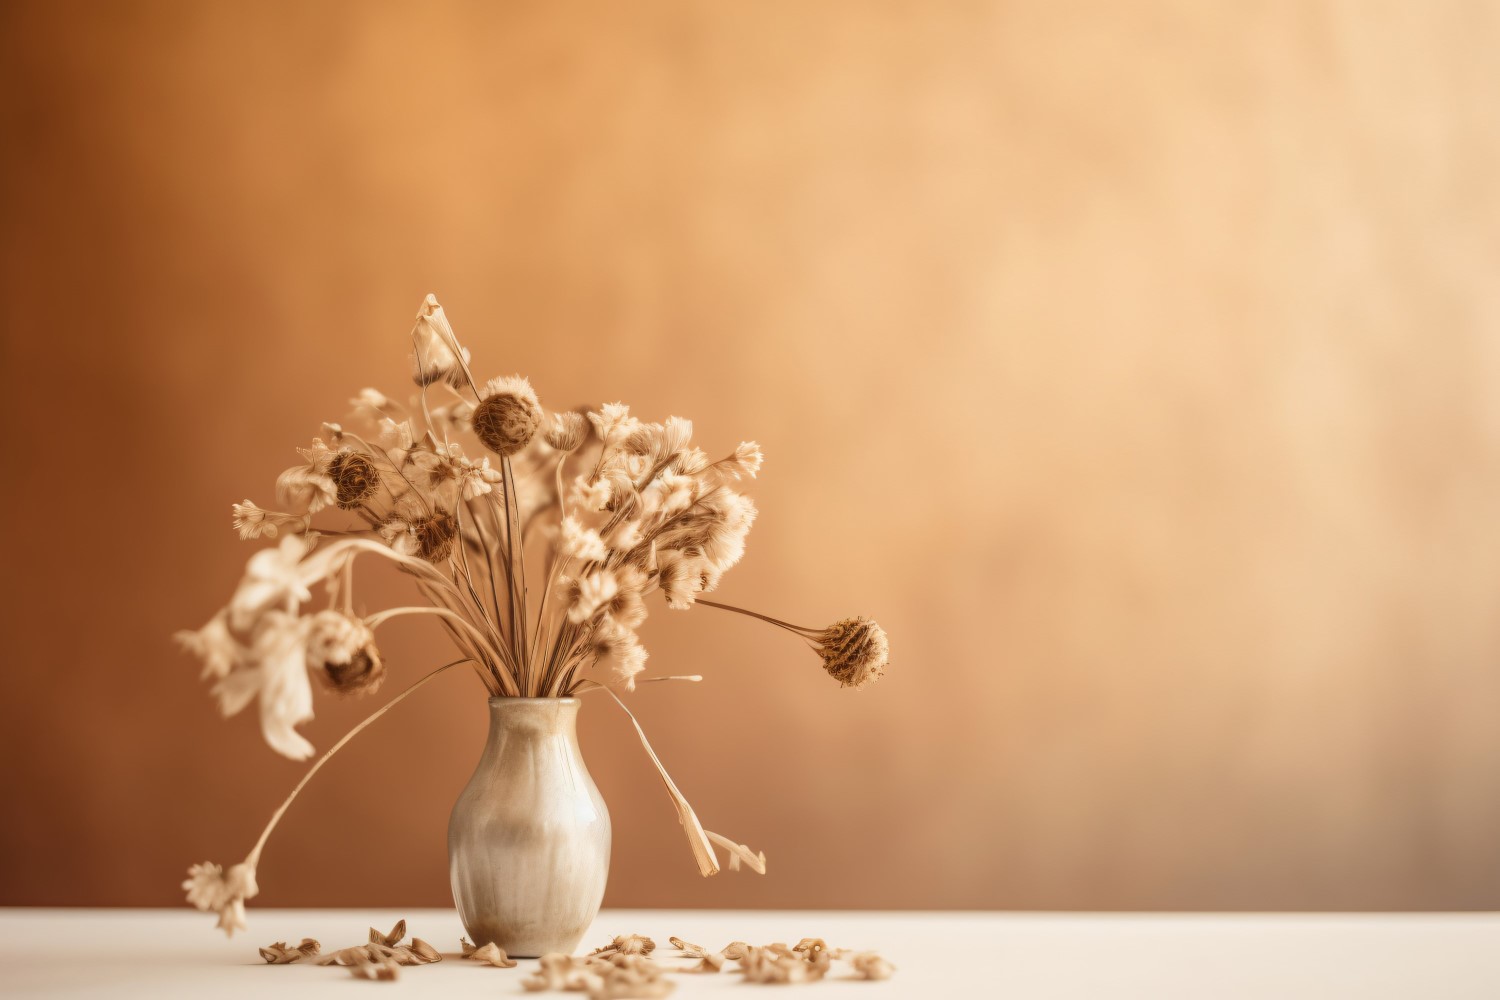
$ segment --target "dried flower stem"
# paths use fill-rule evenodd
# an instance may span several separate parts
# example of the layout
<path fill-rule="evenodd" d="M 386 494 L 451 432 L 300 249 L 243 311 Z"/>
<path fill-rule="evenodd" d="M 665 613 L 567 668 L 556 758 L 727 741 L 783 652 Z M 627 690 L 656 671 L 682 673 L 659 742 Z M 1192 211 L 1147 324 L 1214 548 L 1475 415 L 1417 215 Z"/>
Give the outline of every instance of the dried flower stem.
<path fill-rule="evenodd" d="M 706 877 L 717 874 L 720 869 L 711 844 L 704 829 L 691 806 L 675 784 L 659 759 L 635 716 L 613 690 L 607 687 L 603 688 L 631 720 L 648 755 L 655 766 L 677 811 L 701 874 Z"/>
<path fill-rule="evenodd" d="M 270 835 L 297 796 L 323 765 L 353 738 L 395 706 L 435 677 L 453 667 L 470 661 L 466 658 L 448 663 L 428 673 L 355 726 L 340 739 L 314 763 L 275 812 L 243 863 L 253 870 L 258 867 L 260 855 Z"/>

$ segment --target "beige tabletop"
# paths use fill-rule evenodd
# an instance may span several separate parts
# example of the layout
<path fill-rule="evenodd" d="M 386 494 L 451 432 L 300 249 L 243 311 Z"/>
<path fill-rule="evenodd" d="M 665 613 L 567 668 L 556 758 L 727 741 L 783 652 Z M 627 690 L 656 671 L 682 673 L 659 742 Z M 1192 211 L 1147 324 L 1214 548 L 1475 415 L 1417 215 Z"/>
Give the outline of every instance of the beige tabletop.
<path fill-rule="evenodd" d="M 1080 998 L 1142 997 L 1152 1000 L 1252 998 L 1486 998 L 1500 997 L 1500 916 L 1485 914 L 1197 914 L 1193 915 L 605 910 L 585 939 L 586 951 L 621 933 L 652 936 L 666 965 L 686 967 L 666 942 L 673 935 L 716 949 L 736 939 L 759 944 L 821 936 L 833 947 L 878 950 L 899 969 L 885 982 L 852 981 L 843 970 L 819 983 L 779 988 L 796 996 L 862 998 L 915 997 Z M 453 997 L 576 996 L 580 994 L 524 994 L 520 981 L 538 965 L 530 959 L 507 971 L 457 959 L 461 926 L 452 910 L 251 910 L 249 931 L 228 940 L 212 927 L 214 918 L 188 910 L 0 910 L 0 995 L 94 995 L 155 997 L 352 996 L 356 992 Z M 371 925 L 387 930 L 404 916 L 412 932 L 450 955 L 441 964 L 403 969 L 397 983 L 360 983 L 342 968 L 264 965 L 256 946 L 313 936 L 328 950 L 365 942 Z M 674 998 L 729 995 L 755 989 L 733 973 L 676 976 Z"/>

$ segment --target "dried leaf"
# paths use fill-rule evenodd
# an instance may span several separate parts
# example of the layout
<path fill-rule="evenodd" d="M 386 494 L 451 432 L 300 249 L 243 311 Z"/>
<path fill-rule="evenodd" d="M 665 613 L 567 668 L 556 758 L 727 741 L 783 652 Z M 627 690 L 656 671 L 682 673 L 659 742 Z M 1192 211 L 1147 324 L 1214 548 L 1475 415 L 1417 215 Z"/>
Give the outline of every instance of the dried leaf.
<path fill-rule="evenodd" d="M 290 948 L 286 942 L 278 942 L 258 950 L 261 956 L 268 964 L 291 964 L 309 958 L 316 957 L 320 951 L 320 942 L 310 938 L 304 938 L 299 945 Z"/>
<path fill-rule="evenodd" d="M 508 957 L 503 949 L 492 942 L 473 949 L 465 954 L 465 958 L 474 961 L 487 963 L 499 968 L 514 968 L 518 963 Z"/>
<path fill-rule="evenodd" d="M 406 920 L 402 919 L 394 926 L 389 934 L 382 934 L 374 928 L 370 928 L 369 935 L 369 942 L 395 947 L 407 934 Z"/>
<path fill-rule="evenodd" d="M 896 968 L 875 952 L 862 952 L 852 956 L 849 960 L 855 971 L 861 978 L 869 980 L 883 980 L 891 978 Z"/>
<path fill-rule="evenodd" d="M 726 946 L 721 953 L 728 959 L 738 961 L 743 961 L 752 949 L 746 942 L 740 941 L 735 941 Z"/>
<path fill-rule="evenodd" d="M 462 956 L 466 958 L 476 950 L 476 946 L 466 938 L 461 938 L 460 942 L 461 948 Z"/>

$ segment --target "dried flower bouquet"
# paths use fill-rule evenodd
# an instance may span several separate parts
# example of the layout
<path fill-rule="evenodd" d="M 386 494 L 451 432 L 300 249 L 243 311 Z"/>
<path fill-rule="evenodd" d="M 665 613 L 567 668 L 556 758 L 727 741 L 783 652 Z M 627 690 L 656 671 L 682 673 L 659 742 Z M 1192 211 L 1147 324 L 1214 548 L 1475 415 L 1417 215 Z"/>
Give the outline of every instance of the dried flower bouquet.
<path fill-rule="evenodd" d="M 648 656 L 637 635 L 654 592 L 679 611 L 701 604 L 752 616 L 800 636 L 841 684 L 857 688 L 879 677 L 889 659 L 886 635 L 873 620 L 856 616 L 817 630 L 704 598 L 740 559 L 757 509 L 739 488 L 762 467 L 760 446 L 746 441 L 716 461 L 692 444 L 690 420 L 643 423 L 617 402 L 590 412 L 547 412 L 527 380 L 517 375 L 478 382 L 440 304 L 429 294 L 412 329 L 412 378 L 420 390 L 408 406 L 367 388 L 351 401 L 358 431 L 330 422 L 276 482 L 279 510 L 246 501 L 233 505 L 233 524 L 242 539 L 279 538 L 279 544 L 253 554 L 230 601 L 201 628 L 177 636 L 198 658 L 226 717 L 257 703 L 264 738 L 276 752 L 302 761 L 314 748 L 295 728 L 313 717 L 313 683 L 340 696 L 373 693 L 387 671 L 374 636 L 381 625 L 401 616 L 433 617 L 452 640 L 460 658 L 427 674 L 348 733 L 311 768 L 273 817 L 245 861 L 226 870 L 215 864 L 195 865 L 184 885 L 191 903 L 218 916 L 227 933 L 244 926 L 244 901 L 257 893 L 256 871 L 267 836 L 309 778 L 349 739 L 438 673 L 462 664 L 470 665 L 490 697 L 567 697 L 602 689 L 624 709 L 616 694 L 647 680 L 699 680 L 695 677 L 641 677 Z M 729 865 L 764 871 L 764 855 L 704 829 L 630 716 L 675 805 L 702 875 L 719 871 L 715 843 L 729 852 Z M 353 569 L 361 554 L 387 560 L 410 579 L 422 602 L 367 614 L 356 610 Z M 318 583 L 326 590 L 326 608 L 309 611 Z"/>

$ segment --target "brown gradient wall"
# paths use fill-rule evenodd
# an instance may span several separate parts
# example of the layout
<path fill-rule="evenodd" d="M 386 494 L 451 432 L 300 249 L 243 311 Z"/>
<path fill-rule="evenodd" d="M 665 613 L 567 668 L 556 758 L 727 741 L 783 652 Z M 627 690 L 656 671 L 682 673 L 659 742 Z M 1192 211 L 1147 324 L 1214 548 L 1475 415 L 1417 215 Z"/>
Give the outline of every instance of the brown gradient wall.
<path fill-rule="evenodd" d="M 714 450 L 754 437 L 768 452 L 747 560 L 725 580 L 726 598 L 812 624 L 867 612 L 890 629 L 895 663 L 884 683 L 857 695 L 839 691 L 786 635 L 706 609 L 654 612 L 646 634 L 656 670 L 707 674 L 697 689 L 643 689 L 633 704 L 705 822 L 767 851 L 772 873 L 700 880 L 656 779 L 620 713 L 589 703 L 582 723 L 585 754 L 615 816 L 610 905 L 1061 908 L 1478 908 L 1500 906 L 1500 390 L 1500 19 L 1488 4 L 1151 3 L 6 4 L 3 23 L 4 231 L 4 693 L 0 700 L 0 904 L 176 904 L 187 863 L 237 860 L 301 767 L 271 754 L 250 717 L 222 721 L 169 633 L 208 618 L 253 550 L 229 532 L 229 502 L 271 496 L 273 478 L 362 385 L 401 391 L 410 321 L 424 293 L 438 294 L 485 374 L 527 372 L 552 406 L 623 399 L 647 416 L 688 415 Z M 291 812 L 261 865 L 262 905 L 444 905 L 446 816 L 484 741 L 485 706 L 473 678 L 452 675 L 399 709 L 337 759 Z M 448 655 L 436 628 L 402 622 L 384 640 L 399 684 Z M 308 735 L 324 748 L 371 705 L 321 702 Z M 365 585 L 370 601 L 402 596 L 390 579 Z"/>

